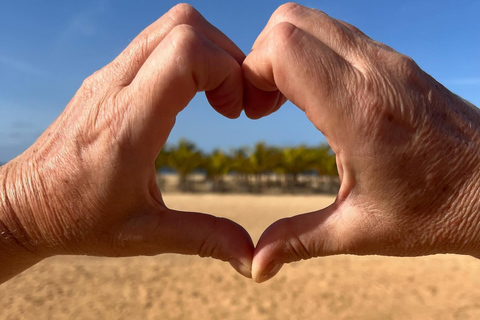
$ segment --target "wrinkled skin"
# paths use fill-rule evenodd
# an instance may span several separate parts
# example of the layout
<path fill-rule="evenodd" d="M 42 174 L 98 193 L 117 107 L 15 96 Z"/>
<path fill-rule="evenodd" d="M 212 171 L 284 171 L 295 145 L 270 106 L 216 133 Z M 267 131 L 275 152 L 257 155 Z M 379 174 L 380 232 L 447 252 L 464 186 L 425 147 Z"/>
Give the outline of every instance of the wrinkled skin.
<path fill-rule="evenodd" d="M 4 280 L 45 257 L 60 254 L 83 254 L 105 256 L 153 255 L 163 253 L 196 254 L 229 261 L 236 270 L 250 278 L 253 243 L 248 233 L 239 225 L 229 220 L 196 213 L 177 212 L 166 208 L 155 182 L 154 160 L 164 144 L 175 122 L 176 115 L 185 107 L 198 91 L 204 91 L 213 107 L 220 113 L 230 118 L 237 118 L 242 111 L 243 83 L 241 64 L 245 56 L 228 38 L 210 24 L 191 6 L 179 4 L 145 30 L 111 63 L 87 79 L 60 116 L 25 153 L 2 168 L 3 196 L 4 214 L 0 216 L 2 236 L 0 255 L 0 269 Z"/>
<path fill-rule="evenodd" d="M 450 92 L 421 70 L 412 60 L 369 38 L 352 26 L 317 11 L 294 4 L 285 4 L 275 12 L 246 59 L 236 46 L 188 5 L 178 5 L 139 35 L 117 59 L 87 79 L 62 114 L 26 152 L 0 169 L 0 281 L 4 281 L 46 257 L 59 254 L 84 254 L 104 256 L 152 255 L 169 252 L 209 256 L 230 262 L 238 272 L 259 282 L 266 281 L 277 273 L 284 263 L 313 257 L 344 253 L 410 256 L 448 252 L 480 256 L 478 231 L 480 115 L 475 107 Z M 177 115 L 198 91 L 206 91 L 209 101 L 218 112 L 230 118 L 238 117 L 243 109 L 250 118 L 260 118 L 278 110 L 287 99 L 296 104 L 325 136 L 336 154 L 341 181 L 341 188 L 335 203 L 323 210 L 281 220 L 266 229 L 255 249 L 247 232 L 234 222 L 203 214 L 178 212 L 167 208 L 155 183 L 153 167 L 154 159 L 166 141 Z"/>
<path fill-rule="evenodd" d="M 336 155 L 341 182 L 341 187 L 335 202 L 326 209 L 277 221 L 264 232 L 256 247 L 253 265 L 253 276 L 256 281 L 264 281 L 276 274 L 284 263 L 313 257 L 344 253 L 410 256 L 440 253 L 458 253 L 478 256 L 479 232 L 478 220 L 480 145 L 480 114 L 477 108 L 451 93 L 422 70 L 409 58 L 380 43 L 373 41 L 353 26 L 330 17 L 322 12 L 291 3 L 281 7 L 274 13 L 242 65 L 246 80 L 245 113 L 253 119 L 275 112 L 287 98 L 303 110 L 310 121 L 324 134 Z"/>

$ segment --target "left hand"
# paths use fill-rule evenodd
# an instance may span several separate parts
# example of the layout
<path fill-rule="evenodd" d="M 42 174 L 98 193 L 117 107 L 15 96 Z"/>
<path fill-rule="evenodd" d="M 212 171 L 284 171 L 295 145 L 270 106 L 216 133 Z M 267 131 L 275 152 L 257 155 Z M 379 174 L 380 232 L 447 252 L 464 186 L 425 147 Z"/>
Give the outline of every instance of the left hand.
<path fill-rule="evenodd" d="M 239 225 L 229 220 L 198 213 L 175 211 L 167 208 L 155 183 L 154 160 L 164 144 L 175 122 L 176 115 L 185 107 L 198 91 L 206 91 L 207 98 L 216 110 L 227 117 L 236 118 L 242 112 L 243 82 L 241 67 L 244 55 L 227 37 L 209 23 L 192 7 L 183 4 L 175 7 L 144 31 L 111 63 L 86 80 L 60 116 L 25 153 L 1 169 L 2 179 L 6 187 L 2 190 L 8 201 L 7 213 L 0 217 L 0 231 L 11 236 L 0 238 L 0 270 L 8 267 L 9 260 L 1 258 L 2 248 L 9 245 L 16 261 L 41 259 L 58 254 L 81 254 L 105 256 L 155 255 L 162 253 L 194 254 L 229 261 L 236 270 L 249 278 L 254 247 L 249 234 Z"/>

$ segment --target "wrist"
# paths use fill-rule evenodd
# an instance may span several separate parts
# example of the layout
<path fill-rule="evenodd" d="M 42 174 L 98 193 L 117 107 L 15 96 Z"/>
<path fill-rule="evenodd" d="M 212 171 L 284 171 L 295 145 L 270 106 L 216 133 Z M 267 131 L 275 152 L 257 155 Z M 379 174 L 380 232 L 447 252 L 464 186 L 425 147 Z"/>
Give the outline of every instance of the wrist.
<path fill-rule="evenodd" d="M 454 200 L 451 206 L 457 218 L 451 218 L 457 227 L 453 229 L 457 235 L 451 237 L 460 239 L 459 243 L 458 252 L 453 253 L 467 254 L 480 259 L 480 152 L 480 112 L 478 108 L 472 104 L 460 98 L 461 102 L 457 108 L 467 118 L 462 127 L 462 131 L 467 139 L 458 143 L 458 152 L 463 155 L 461 161 L 456 161 L 460 164 L 453 165 L 452 170 L 457 170 L 460 174 L 460 180 L 464 182 L 460 185 L 459 190 L 454 196 Z"/>
<path fill-rule="evenodd" d="M 22 180 L 20 178 L 14 161 L 0 167 L 0 284 L 45 258 L 38 254 L 38 253 L 20 212 L 22 210 L 19 205 L 21 203 L 27 204 L 28 200 Z M 24 199 L 19 198 L 24 197 Z"/>
<path fill-rule="evenodd" d="M 467 244 L 465 253 L 480 259 L 480 166 L 476 169 L 476 173 L 472 177 L 470 185 L 468 189 L 468 193 L 463 202 L 463 209 L 464 213 L 463 218 L 465 227 L 467 230 Z M 480 151 L 480 145 L 479 148 Z"/>

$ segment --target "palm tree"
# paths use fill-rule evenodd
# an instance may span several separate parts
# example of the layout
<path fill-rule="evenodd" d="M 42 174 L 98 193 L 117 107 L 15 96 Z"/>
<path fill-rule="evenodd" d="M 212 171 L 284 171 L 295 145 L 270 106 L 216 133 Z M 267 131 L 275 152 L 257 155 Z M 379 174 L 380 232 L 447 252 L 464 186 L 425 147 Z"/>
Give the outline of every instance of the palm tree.
<path fill-rule="evenodd" d="M 267 146 L 264 142 L 260 142 L 255 145 L 254 149 L 250 153 L 247 159 L 247 166 L 255 178 L 255 182 L 254 186 L 251 191 L 256 192 L 262 192 L 262 184 L 261 180 L 262 174 L 269 172 L 273 172 L 277 167 L 280 160 L 280 154 L 278 149 L 271 147 Z"/>
<path fill-rule="evenodd" d="M 325 191 L 334 192 L 338 187 L 338 174 L 335 155 L 329 146 L 322 145 L 314 150 L 315 157 L 315 161 L 311 169 L 316 169 L 319 178 L 326 180 L 326 185 L 322 188 L 324 192 Z"/>
<path fill-rule="evenodd" d="M 285 148 L 281 150 L 281 160 L 279 166 L 280 171 L 285 174 L 286 182 L 286 187 L 289 192 L 293 191 L 295 185 L 298 185 L 298 175 L 303 172 L 305 172 L 312 168 L 316 163 L 315 154 L 312 149 L 306 148 L 308 147 L 301 145 L 303 146 L 291 148 Z"/>
<path fill-rule="evenodd" d="M 249 190 L 248 176 L 253 173 L 253 169 L 249 160 L 249 149 L 246 147 L 239 148 L 230 150 L 231 171 L 235 173 L 236 181 L 236 185 Z"/>
<path fill-rule="evenodd" d="M 336 160 L 335 155 L 329 146 L 322 145 L 315 149 L 315 157 L 314 168 L 319 175 L 330 176 L 338 176 L 338 173 L 336 165 Z"/>
<path fill-rule="evenodd" d="M 195 169 L 199 168 L 202 163 L 203 159 L 201 152 L 197 148 L 195 144 L 185 139 L 181 139 L 176 147 L 171 148 L 169 151 L 167 160 L 168 166 L 176 170 L 179 176 L 179 189 L 182 191 L 191 191 L 191 187 L 189 183 L 188 177 Z"/>
<path fill-rule="evenodd" d="M 213 182 L 213 191 L 225 191 L 224 177 L 231 169 L 233 164 L 232 159 L 221 150 L 214 150 L 213 153 L 204 158 L 204 160 L 201 166 L 206 172 L 207 179 Z"/>
<path fill-rule="evenodd" d="M 317 184 L 320 190 L 332 192 L 338 187 L 338 175 L 334 153 L 327 144 L 314 148 L 303 146 L 280 149 L 269 146 L 262 142 L 257 143 L 252 150 L 245 147 L 232 150 L 229 155 L 221 150 L 216 150 L 205 158 L 192 142 L 182 139 L 177 146 L 164 148 L 158 156 L 155 162 L 155 169 L 172 168 L 179 174 L 179 190 L 184 191 L 191 191 L 191 186 L 189 182 L 189 176 L 195 169 L 200 168 L 205 170 L 207 179 L 212 180 L 213 191 L 225 191 L 225 185 L 224 176 L 230 172 L 235 172 L 238 178 L 237 185 L 244 186 L 249 192 L 261 192 L 264 185 L 262 177 L 265 173 L 278 172 L 282 174 L 285 180 L 284 185 L 290 193 L 298 183 L 298 178 L 301 173 L 314 170 L 318 173 Z"/>
<path fill-rule="evenodd" d="M 155 160 L 155 176 L 156 182 L 158 186 L 162 190 L 164 190 L 166 181 L 165 180 L 162 174 L 162 169 L 169 168 L 169 164 L 168 160 L 170 155 L 170 152 L 167 146 L 164 146 L 160 152 Z"/>
<path fill-rule="evenodd" d="M 168 147 L 166 145 L 160 152 L 157 157 L 155 161 L 155 171 L 161 171 L 161 169 L 169 167 L 169 164 L 168 159 L 170 155 L 170 152 Z"/>

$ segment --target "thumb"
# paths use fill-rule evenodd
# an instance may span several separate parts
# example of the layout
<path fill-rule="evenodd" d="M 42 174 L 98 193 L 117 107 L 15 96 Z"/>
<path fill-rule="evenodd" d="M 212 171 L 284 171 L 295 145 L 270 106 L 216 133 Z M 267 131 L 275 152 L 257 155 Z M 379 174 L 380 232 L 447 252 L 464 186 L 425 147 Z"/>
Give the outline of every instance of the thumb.
<path fill-rule="evenodd" d="M 374 234 L 372 226 L 359 215 L 355 208 L 344 202 L 337 201 L 325 209 L 279 220 L 274 223 L 266 229 L 260 238 L 255 250 L 252 268 L 253 279 L 257 282 L 263 282 L 275 276 L 284 264 L 295 261 L 309 259 L 314 257 L 348 253 L 365 254 L 372 251 Z"/>
<path fill-rule="evenodd" d="M 117 237 L 122 245 L 122 255 L 140 254 L 147 255 L 154 255 L 164 253 L 174 253 L 192 255 L 198 255 L 202 257 L 210 257 L 224 261 L 228 261 L 236 271 L 246 277 L 251 278 L 251 264 L 254 248 L 251 237 L 245 229 L 236 223 L 228 219 L 200 213 L 175 211 L 163 207 L 153 213 L 144 214 L 131 219 L 124 224 Z"/>

